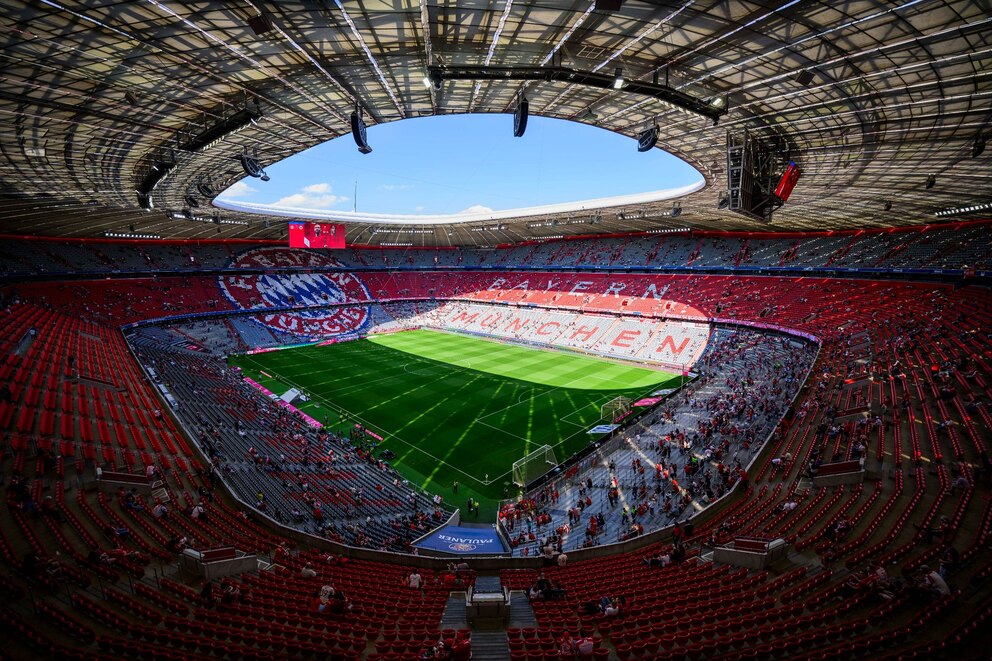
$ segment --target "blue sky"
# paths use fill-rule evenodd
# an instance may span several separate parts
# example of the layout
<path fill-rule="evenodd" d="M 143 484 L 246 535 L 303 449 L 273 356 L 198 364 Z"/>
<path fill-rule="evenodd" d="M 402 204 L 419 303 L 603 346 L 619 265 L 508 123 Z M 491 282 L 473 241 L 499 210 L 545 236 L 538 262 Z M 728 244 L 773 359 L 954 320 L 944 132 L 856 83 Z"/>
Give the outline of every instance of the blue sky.
<path fill-rule="evenodd" d="M 502 210 L 675 188 L 701 180 L 700 175 L 688 164 L 660 149 L 638 154 L 635 140 L 581 123 L 531 116 L 525 136 L 515 139 L 512 134 L 512 114 L 473 114 L 418 118 L 369 127 L 368 140 L 374 152 L 362 156 L 349 133 L 265 168 L 271 179 L 268 183 L 247 177 L 224 192 L 221 199 L 324 210 L 352 211 L 356 200 L 358 212 L 393 214 L 451 214 L 466 211 Z"/>

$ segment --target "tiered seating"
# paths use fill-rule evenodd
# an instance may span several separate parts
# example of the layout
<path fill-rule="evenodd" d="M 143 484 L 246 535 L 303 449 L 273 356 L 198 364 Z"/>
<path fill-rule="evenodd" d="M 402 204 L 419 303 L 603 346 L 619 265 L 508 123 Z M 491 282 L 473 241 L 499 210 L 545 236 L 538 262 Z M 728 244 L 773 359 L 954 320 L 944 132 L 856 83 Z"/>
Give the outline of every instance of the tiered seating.
<path fill-rule="evenodd" d="M 326 253 L 345 266 L 363 269 L 418 268 L 422 269 L 521 268 L 620 268 L 820 268 L 843 269 L 859 268 L 988 269 L 992 263 L 992 254 L 987 243 L 988 221 L 940 227 L 911 227 L 893 232 L 860 231 L 785 235 L 704 231 L 671 235 L 647 235 L 546 241 L 494 249 L 346 249 Z M 10 237 L 0 252 L 0 273 L 34 274 L 69 273 L 194 273 L 205 269 L 244 268 L 236 266 L 237 257 L 250 250 L 274 245 L 258 243 L 144 243 L 125 241 L 29 241 Z"/>
<path fill-rule="evenodd" d="M 207 355 L 145 345 L 139 358 L 156 369 L 158 382 L 172 384 L 171 393 L 182 403 L 175 413 L 197 437 L 202 451 L 222 467 L 220 477 L 243 501 L 260 507 L 265 514 L 288 526 L 356 546 L 406 551 L 411 541 L 450 514 L 420 493 L 399 485 L 396 473 L 373 457 L 355 449 L 342 439 L 315 431 L 289 413 L 269 403 L 221 361 Z M 410 519 L 411 503 L 416 500 L 421 513 L 415 520 Z M 355 524 L 358 516 L 362 517 L 362 525 Z"/>
<path fill-rule="evenodd" d="M 923 283 L 664 275 L 547 273 L 367 273 L 362 276 L 374 297 L 421 299 L 372 309 L 372 320 L 400 327 L 490 302 L 554 305 L 557 311 L 526 311 L 532 319 L 606 318 L 620 330 L 638 330 L 648 316 L 773 324 L 815 335 L 824 342 L 813 375 L 760 455 L 757 443 L 720 448 L 730 466 L 735 450 L 746 472 L 735 475 L 737 494 L 697 518 L 684 561 L 663 569 L 644 565 L 643 558 L 670 547 L 667 540 L 639 551 L 587 560 L 577 550 L 565 567 L 547 567 L 544 576 L 564 588 L 563 599 L 535 602 L 537 628 L 508 632 L 512 659 L 546 658 L 563 632 L 590 635 L 597 655 L 622 659 L 709 658 L 855 658 L 881 655 L 936 658 L 974 655 L 990 611 L 987 593 L 992 517 L 987 480 L 991 417 L 983 400 L 991 380 L 992 299 L 984 289 Z M 10 656 L 185 658 L 198 656 L 397 659 L 413 655 L 437 635 L 446 592 L 429 579 L 423 596 L 400 585 L 406 570 L 387 561 L 334 564 L 312 551 L 275 558 L 281 568 L 228 580 L 243 596 L 204 602 L 197 587 L 151 577 L 172 565 L 168 541 L 183 535 L 202 548 L 228 543 L 265 554 L 280 541 L 277 533 L 224 501 L 167 415 L 154 415 L 159 405 L 117 332 L 83 319 L 117 325 L 151 316 L 223 309 L 214 277 L 189 276 L 155 281 L 18 285 L 18 293 L 59 310 L 19 303 L 4 310 L 0 349 L 0 381 L 11 393 L 0 400 L 0 461 L 9 504 L 0 514 L 0 583 L 8 600 L 0 611 Z M 438 265 L 484 263 L 625 265 L 629 261 L 687 265 L 831 264 L 903 268 L 921 261 L 950 266 L 965 258 L 978 267 L 990 254 L 977 229 L 965 229 L 960 250 L 937 233 L 895 233 L 879 243 L 850 236 L 728 241 L 726 237 L 607 238 L 597 245 L 540 244 L 501 251 L 449 251 Z M 281 487 L 265 470 L 246 467 L 235 419 L 250 438 L 299 459 L 300 445 L 280 445 L 253 406 L 259 401 L 207 367 L 210 358 L 176 344 L 176 333 L 143 333 L 144 345 L 176 388 L 197 388 L 203 402 L 189 413 L 224 420 L 225 452 L 240 458 L 226 479 L 253 496 L 259 488 L 273 504 Z M 655 494 L 641 495 L 638 479 L 653 486 L 657 448 L 674 445 L 666 461 L 683 467 L 697 453 L 703 470 L 717 470 L 700 422 L 714 419 L 710 392 L 698 389 L 689 400 L 693 421 L 669 419 L 663 409 L 612 456 L 625 504 L 637 510 Z M 777 380 L 761 371 L 802 348 L 764 345 L 765 337 L 718 328 L 698 369 L 758 383 L 744 400 L 757 406 L 756 438 L 771 430 L 781 412 L 762 400 L 788 405 L 801 363 Z M 169 269 L 169 259 L 226 262 L 236 250 L 212 245 L 209 259 L 192 247 L 147 248 L 144 256 L 124 249 L 48 243 L 20 250 L 5 245 L 3 263 L 55 272 L 89 259 L 99 269 L 122 264 Z M 560 515 L 521 545 L 533 554 L 550 530 L 557 530 L 582 488 L 595 502 L 562 548 L 578 548 L 589 513 L 608 506 L 611 473 L 605 453 L 555 484 Z M 168 518 L 155 518 L 147 498 L 137 510 L 115 493 L 99 494 L 90 488 L 94 466 L 139 471 L 153 463 L 164 478 Z M 717 566 L 705 560 L 710 545 L 743 535 L 782 536 L 793 545 L 791 559 L 759 573 Z M 887 600 L 851 577 L 878 564 L 910 583 L 924 563 L 935 569 L 943 563 L 953 594 L 940 598 L 896 592 Z M 816 490 L 808 479 L 818 463 L 865 457 L 868 483 Z M 326 582 L 345 590 L 354 608 L 334 617 L 314 613 L 310 595 Z M 673 487 L 662 475 L 662 496 L 638 520 L 657 525 L 685 517 L 658 512 Z M 415 252 L 381 251 L 361 256 L 365 263 L 422 264 Z M 618 616 L 586 615 L 587 604 L 604 596 L 627 598 Z M 538 579 L 536 569 L 503 571 L 503 585 L 528 588 Z M 358 459 L 342 463 L 342 484 L 359 484 Z M 389 540 L 388 514 L 382 517 L 372 547 Z M 863 408 L 870 416 L 836 423 L 834 417 Z M 678 482 L 701 499 L 706 490 L 685 477 Z M 207 520 L 186 514 L 202 497 Z M 642 313 L 642 321 L 617 320 L 618 311 Z M 301 577 L 306 561 L 318 568 L 318 579 Z M 698 441 L 682 449 L 675 428 Z M 613 524 L 600 541 L 624 539 Z M 750 413 L 729 408 L 727 422 Z M 947 557 L 946 544 L 958 550 L 959 560 Z M 734 435 L 720 423 L 719 440 Z"/>
<path fill-rule="evenodd" d="M 569 469 L 562 478 L 532 494 L 521 504 L 503 509 L 500 521 L 518 556 L 539 555 L 548 544 L 566 551 L 628 540 L 690 517 L 725 494 L 740 478 L 740 468 L 749 464 L 775 426 L 812 363 L 813 349 L 795 348 L 778 338 L 755 332 L 719 330 L 701 360 L 703 378 L 666 405 L 657 416 L 626 430 L 621 438 L 603 445 L 590 459 Z M 792 391 L 778 389 L 775 382 L 790 383 Z M 698 403 L 693 407 L 680 405 L 687 398 Z"/>
<path fill-rule="evenodd" d="M 5 430 L 34 439 L 48 456 L 77 457 L 90 461 L 98 459 L 112 467 L 131 468 L 154 464 L 166 470 L 188 470 L 197 463 L 183 438 L 167 416 L 151 414 L 161 407 L 146 385 L 143 376 L 130 358 L 126 345 L 119 334 L 99 326 L 30 306 L 13 306 L 6 315 L 8 339 L 22 338 L 23 355 L 4 353 L 2 371 L 10 381 L 11 401 L 0 403 L 0 420 Z"/>

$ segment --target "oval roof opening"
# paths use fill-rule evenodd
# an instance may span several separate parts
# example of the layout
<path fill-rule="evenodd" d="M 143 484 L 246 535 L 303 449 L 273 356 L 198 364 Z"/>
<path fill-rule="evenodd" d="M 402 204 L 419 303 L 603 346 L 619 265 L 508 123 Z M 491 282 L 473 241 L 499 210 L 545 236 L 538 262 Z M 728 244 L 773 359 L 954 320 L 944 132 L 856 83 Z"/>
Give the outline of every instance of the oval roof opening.
<path fill-rule="evenodd" d="M 536 116 L 531 117 L 524 137 L 513 138 L 513 115 L 474 114 L 431 116 L 371 126 L 366 133 L 373 152 L 361 155 L 349 133 L 265 167 L 269 182 L 248 176 L 232 185 L 214 200 L 217 207 L 287 217 L 422 225 L 466 222 L 595 209 L 601 207 L 638 204 L 680 197 L 704 186 L 703 176 L 685 161 L 659 148 L 640 153 L 635 139 L 582 123 Z"/>

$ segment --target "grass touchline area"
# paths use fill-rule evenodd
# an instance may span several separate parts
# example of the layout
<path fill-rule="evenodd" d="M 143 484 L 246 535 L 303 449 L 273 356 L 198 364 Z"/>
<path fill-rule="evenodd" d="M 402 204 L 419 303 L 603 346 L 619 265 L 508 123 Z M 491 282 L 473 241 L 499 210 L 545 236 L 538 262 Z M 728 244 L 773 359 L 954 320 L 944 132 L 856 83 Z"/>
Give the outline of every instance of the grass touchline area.
<path fill-rule="evenodd" d="M 357 422 L 384 437 L 376 452 L 388 449 L 397 455 L 391 463 L 409 482 L 444 497 L 445 501 L 461 508 L 470 496 L 482 502 L 481 518 L 490 518 L 509 481 L 513 462 L 544 443 L 552 446 L 559 463 L 598 438 L 586 432 L 600 422 L 600 406 L 620 394 L 634 399 L 656 389 L 678 385 L 682 377 L 663 371 L 589 356 L 516 345 L 475 336 L 429 330 L 418 330 L 384 334 L 338 344 L 312 345 L 233 358 L 232 362 L 278 395 L 295 386 L 312 398 L 300 408 L 338 432 L 345 432 Z M 339 422 L 339 411 L 345 412 L 346 420 Z M 456 480 L 460 487 L 457 495 L 452 488 Z"/>

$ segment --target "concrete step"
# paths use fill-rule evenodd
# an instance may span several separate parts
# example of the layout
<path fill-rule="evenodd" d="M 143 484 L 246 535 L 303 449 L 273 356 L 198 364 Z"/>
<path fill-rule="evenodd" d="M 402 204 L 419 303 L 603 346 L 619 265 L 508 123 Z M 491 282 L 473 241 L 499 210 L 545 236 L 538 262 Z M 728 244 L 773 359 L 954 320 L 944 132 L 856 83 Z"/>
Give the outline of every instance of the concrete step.
<path fill-rule="evenodd" d="M 472 661 L 509 661 L 510 654 L 505 631 L 497 630 L 487 630 L 483 631 L 472 631 Z"/>
<path fill-rule="evenodd" d="M 441 619 L 440 628 L 443 629 L 450 628 L 454 629 L 465 628 L 468 626 L 466 616 L 466 609 L 465 605 L 466 593 L 461 591 L 456 592 L 452 592 L 447 600 L 445 609 Z"/>
<path fill-rule="evenodd" d="M 537 621 L 532 607 L 527 598 L 526 592 L 521 590 L 510 591 L 510 622 L 509 627 L 516 628 L 533 627 L 537 627 Z"/>

